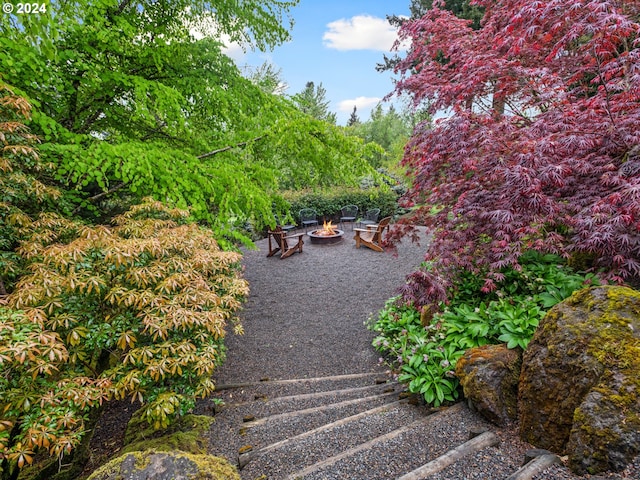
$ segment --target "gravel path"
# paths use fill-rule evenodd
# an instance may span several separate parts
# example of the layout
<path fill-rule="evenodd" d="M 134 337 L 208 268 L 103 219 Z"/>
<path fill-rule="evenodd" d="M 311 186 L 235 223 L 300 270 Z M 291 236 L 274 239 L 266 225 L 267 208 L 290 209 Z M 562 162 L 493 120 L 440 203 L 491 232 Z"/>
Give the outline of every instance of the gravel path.
<path fill-rule="evenodd" d="M 277 256 L 266 258 L 267 240 L 256 242 L 260 250 L 244 251 L 245 278 L 250 282 L 251 291 L 243 315 L 244 336 L 229 335 L 225 341 L 228 348 L 226 361 L 216 374 L 216 384 L 259 380 L 263 378 L 278 379 L 300 378 L 372 371 L 378 368 L 378 355 L 370 345 L 374 335 L 364 325 L 368 318 L 378 311 L 404 281 L 406 275 L 420 264 L 426 250 L 426 235 L 420 244 L 404 243 L 399 245 L 397 255 L 376 252 L 367 248 L 356 248 L 348 225 L 341 244 L 326 246 L 311 244 L 306 236 L 303 251 L 283 260 Z"/>

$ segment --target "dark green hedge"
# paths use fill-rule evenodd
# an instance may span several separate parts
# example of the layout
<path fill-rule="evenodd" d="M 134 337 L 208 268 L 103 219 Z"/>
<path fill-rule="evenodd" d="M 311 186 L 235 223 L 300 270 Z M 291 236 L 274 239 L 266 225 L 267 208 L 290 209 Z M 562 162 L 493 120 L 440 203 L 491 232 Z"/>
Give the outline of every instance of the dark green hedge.
<path fill-rule="evenodd" d="M 283 197 L 290 203 L 290 215 L 299 222 L 299 211 L 304 208 L 313 208 L 318 214 L 318 220 L 332 220 L 335 224 L 339 220 L 341 207 L 351 204 L 357 205 L 359 209 L 358 216 L 362 218 L 367 210 L 373 208 L 380 208 L 381 210 L 379 218 L 400 214 L 397 202 L 398 194 L 393 191 L 374 188 L 365 189 L 341 187 L 336 187 L 313 192 L 307 191 L 299 192 L 286 192 Z"/>

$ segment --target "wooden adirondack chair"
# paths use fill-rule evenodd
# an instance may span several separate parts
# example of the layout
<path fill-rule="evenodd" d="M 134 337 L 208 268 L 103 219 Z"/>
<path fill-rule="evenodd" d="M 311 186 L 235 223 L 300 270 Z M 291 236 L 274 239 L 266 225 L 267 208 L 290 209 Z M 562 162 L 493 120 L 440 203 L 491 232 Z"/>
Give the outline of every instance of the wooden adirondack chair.
<path fill-rule="evenodd" d="M 274 255 L 279 251 L 281 252 L 280 258 L 283 259 L 288 257 L 297 252 L 302 253 L 302 247 L 304 243 L 302 239 L 305 233 L 301 233 L 289 235 L 278 225 L 273 231 L 271 230 L 268 231 L 268 238 L 269 252 L 266 257 L 270 257 Z M 273 238 L 274 243 L 271 242 Z"/>
<path fill-rule="evenodd" d="M 354 228 L 355 234 L 354 238 L 356 242 L 356 246 L 358 249 L 362 245 L 379 252 L 385 251 L 381 245 L 383 231 L 388 227 L 391 217 L 385 217 L 377 224 L 367 226 L 367 228 Z"/>

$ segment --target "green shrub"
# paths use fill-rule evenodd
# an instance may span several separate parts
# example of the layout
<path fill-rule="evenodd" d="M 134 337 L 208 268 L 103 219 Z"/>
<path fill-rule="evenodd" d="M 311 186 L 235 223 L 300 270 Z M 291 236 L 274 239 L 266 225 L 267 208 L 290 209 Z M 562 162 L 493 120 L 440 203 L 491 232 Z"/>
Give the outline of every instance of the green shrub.
<path fill-rule="evenodd" d="M 320 192 L 304 191 L 288 192 L 283 196 L 290 203 L 290 213 L 294 221 L 298 220 L 298 212 L 304 208 L 313 208 L 318 213 L 319 219 L 331 220 L 335 222 L 339 220 L 341 207 L 352 204 L 357 205 L 359 209 L 358 216 L 363 216 L 368 209 L 377 208 L 381 210 L 379 218 L 395 215 L 398 210 L 398 194 L 391 190 L 376 188 L 365 189 L 346 187 L 334 187 L 325 189 Z"/>
<path fill-rule="evenodd" d="M 376 321 L 369 327 L 380 334 L 373 340 L 373 346 L 385 355 L 387 360 L 399 373 L 398 380 L 406 384 L 411 392 L 421 394 L 427 402 L 437 406 L 457 399 L 459 382 L 454 373 L 455 363 L 464 351 L 451 344 L 447 344 L 443 333 L 439 325 L 422 326 L 420 312 L 410 305 L 402 304 L 399 296 L 390 299 L 379 313 Z"/>
<path fill-rule="evenodd" d="M 4 460 L 2 468 L 20 468 L 32 462 L 37 452 L 61 459 L 77 447 L 86 432 L 86 415 L 105 401 L 126 398 L 143 403 L 142 417 L 155 429 L 164 428 L 191 409 L 197 399 L 210 394 L 214 388 L 211 376 L 224 357 L 223 339 L 229 326 L 241 334 L 242 327 L 235 313 L 248 293 L 248 284 L 240 275 L 240 254 L 221 250 L 211 232 L 188 220 L 188 212 L 169 208 L 160 203 L 148 200 L 114 219 L 115 227 L 87 226 L 50 214 L 44 214 L 30 224 L 29 240 L 22 242 L 19 252 L 30 267 L 0 309 L 0 408 L 3 414 L 0 424 L 0 451 Z"/>
<path fill-rule="evenodd" d="M 505 269 L 496 281 L 497 288 L 491 292 L 482 292 L 483 280 L 482 275 L 465 271 L 460 273 L 450 293 L 451 303 L 439 305 L 439 311 L 429 320 L 422 319 L 419 311 L 411 305 L 401 303 L 400 297 L 391 298 L 369 327 L 379 334 L 373 341 L 374 347 L 385 355 L 387 360 L 399 373 L 399 381 L 407 383 L 410 392 L 422 394 L 427 402 L 436 406 L 459 398 L 458 381 L 454 374 L 455 364 L 467 349 L 487 344 L 507 343 L 508 348 L 526 348 L 545 312 L 554 305 L 568 297 L 576 290 L 599 283 L 595 275 L 574 272 L 559 256 L 528 252 L 520 258 L 521 270 Z"/>

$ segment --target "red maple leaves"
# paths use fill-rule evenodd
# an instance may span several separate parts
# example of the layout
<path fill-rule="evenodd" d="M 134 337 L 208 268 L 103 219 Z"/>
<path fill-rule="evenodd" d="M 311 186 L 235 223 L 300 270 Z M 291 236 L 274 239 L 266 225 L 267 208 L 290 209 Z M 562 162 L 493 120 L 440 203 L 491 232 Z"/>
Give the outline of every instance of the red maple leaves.
<path fill-rule="evenodd" d="M 405 199 L 408 205 L 419 205 L 414 218 L 435 229 L 427 255 L 435 269 L 415 275 L 413 297 L 423 303 L 441 298 L 444 289 L 433 287 L 461 268 L 486 274 L 488 287 L 503 266 L 518 266 L 519 254 L 530 248 L 568 256 L 581 252 L 593 259 L 592 266 L 604 269 L 606 277 L 620 281 L 640 273 L 640 0 L 476 0 L 486 11 L 480 30 L 472 30 L 467 22 L 436 6 L 420 19 L 407 21 L 400 30 L 401 40 L 411 40 L 411 47 L 396 69 L 401 75 L 396 92 L 410 95 L 416 105 L 430 104 L 432 113 L 445 113 L 433 128 L 418 126 L 406 149 L 404 162 L 415 180 Z"/>

